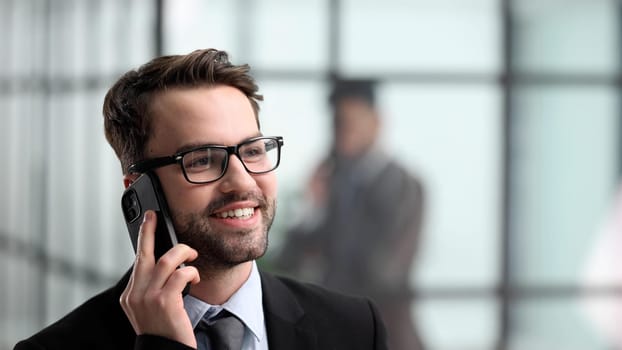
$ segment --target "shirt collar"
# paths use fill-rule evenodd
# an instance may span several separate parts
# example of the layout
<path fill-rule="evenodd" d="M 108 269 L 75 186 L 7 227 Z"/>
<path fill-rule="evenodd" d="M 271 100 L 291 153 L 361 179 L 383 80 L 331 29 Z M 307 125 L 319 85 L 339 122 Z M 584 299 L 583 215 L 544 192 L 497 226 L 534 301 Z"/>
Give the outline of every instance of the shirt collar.
<path fill-rule="evenodd" d="M 264 316 L 263 312 L 262 293 L 260 277 L 255 261 L 253 261 L 250 275 L 246 282 L 222 305 L 211 305 L 203 301 L 188 294 L 184 298 L 184 306 L 194 329 L 202 318 L 208 319 L 220 312 L 223 308 L 230 312 L 240 319 L 256 338 L 259 342 L 265 337 Z"/>

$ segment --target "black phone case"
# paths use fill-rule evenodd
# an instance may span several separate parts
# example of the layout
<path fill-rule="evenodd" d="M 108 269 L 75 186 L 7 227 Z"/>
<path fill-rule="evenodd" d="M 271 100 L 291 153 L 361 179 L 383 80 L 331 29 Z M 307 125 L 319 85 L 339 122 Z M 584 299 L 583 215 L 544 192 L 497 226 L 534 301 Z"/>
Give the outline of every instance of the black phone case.
<path fill-rule="evenodd" d="M 143 221 L 144 215 L 147 210 L 152 210 L 156 213 L 157 219 L 157 225 L 155 235 L 155 248 L 154 253 L 156 260 L 159 258 L 177 243 L 175 231 L 169 212 L 166 200 L 157 176 L 151 172 L 147 172 L 138 177 L 124 192 L 122 196 L 122 206 L 124 216 L 134 251 L 136 253 L 139 229 Z"/>
<path fill-rule="evenodd" d="M 156 174 L 152 172 L 147 172 L 138 177 L 123 193 L 121 202 L 123 213 L 129 233 L 130 239 L 135 253 L 136 252 L 139 232 L 144 216 L 146 210 L 152 210 L 156 213 L 157 219 L 157 224 L 155 234 L 154 254 L 156 261 L 178 242 L 175 231 L 169 212 L 168 206 L 158 178 Z M 188 294 L 191 285 L 188 283 L 182 292 L 182 296 Z M 184 267 L 183 263 L 178 267 Z"/>

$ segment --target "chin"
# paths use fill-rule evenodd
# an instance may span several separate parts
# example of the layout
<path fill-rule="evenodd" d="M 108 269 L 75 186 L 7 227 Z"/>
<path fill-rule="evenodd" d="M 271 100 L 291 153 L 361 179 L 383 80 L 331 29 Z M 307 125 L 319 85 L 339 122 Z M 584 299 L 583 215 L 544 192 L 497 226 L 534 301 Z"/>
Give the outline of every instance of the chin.
<path fill-rule="evenodd" d="M 242 263 L 258 259 L 266 254 L 268 243 L 267 236 L 264 234 L 259 237 L 251 238 L 247 235 L 241 239 L 230 240 L 222 239 L 202 239 L 198 241 L 194 240 L 186 243 L 198 251 L 199 257 L 190 264 L 196 267 L 201 271 L 221 270 L 231 268 Z"/>
<path fill-rule="evenodd" d="M 200 255 L 196 260 L 188 264 L 197 268 L 198 269 L 202 279 L 203 279 L 209 276 L 210 272 L 227 270 L 241 264 L 259 259 L 265 254 L 265 249 L 260 251 L 250 251 L 241 256 L 238 253 L 236 256 L 232 256 L 226 259 L 215 259 L 212 257 L 204 255 Z"/>

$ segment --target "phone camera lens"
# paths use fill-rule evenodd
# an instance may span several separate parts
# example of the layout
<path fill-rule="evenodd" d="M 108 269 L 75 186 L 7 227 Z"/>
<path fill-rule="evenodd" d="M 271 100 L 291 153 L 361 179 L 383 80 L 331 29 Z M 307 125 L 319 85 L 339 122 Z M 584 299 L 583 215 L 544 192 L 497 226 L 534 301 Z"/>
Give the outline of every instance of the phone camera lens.
<path fill-rule="evenodd" d="M 140 212 L 140 208 L 136 192 L 132 191 L 125 194 L 122 198 L 122 203 L 123 211 L 125 218 L 127 222 L 132 222 L 138 218 Z"/>
<path fill-rule="evenodd" d="M 134 208 L 129 208 L 128 211 L 128 215 L 130 219 L 130 221 L 133 221 L 137 216 L 137 210 Z"/>

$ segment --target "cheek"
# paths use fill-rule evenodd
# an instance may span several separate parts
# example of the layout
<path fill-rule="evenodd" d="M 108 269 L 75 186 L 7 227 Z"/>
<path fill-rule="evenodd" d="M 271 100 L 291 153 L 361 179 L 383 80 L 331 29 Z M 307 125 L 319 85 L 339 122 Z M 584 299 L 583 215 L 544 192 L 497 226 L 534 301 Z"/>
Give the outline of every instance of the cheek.
<path fill-rule="evenodd" d="M 158 175 L 161 181 L 169 208 L 174 212 L 181 213 L 197 212 L 203 210 L 206 206 L 210 198 L 209 190 L 204 186 L 192 184 L 186 181 L 182 174 L 162 171 Z"/>
<path fill-rule="evenodd" d="M 208 191 L 197 188 L 190 191 L 178 191 L 173 194 L 173 198 L 169 200 L 169 205 L 174 212 L 186 214 L 189 213 L 194 213 L 198 214 L 203 212 L 207 207 L 210 202 L 211 195 L 207 193 Z"/>

